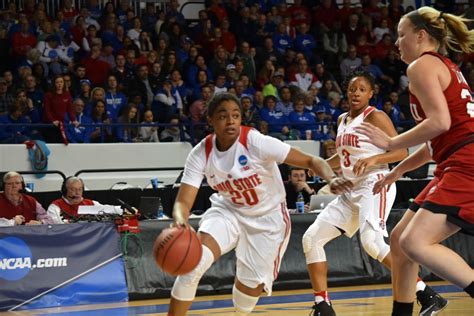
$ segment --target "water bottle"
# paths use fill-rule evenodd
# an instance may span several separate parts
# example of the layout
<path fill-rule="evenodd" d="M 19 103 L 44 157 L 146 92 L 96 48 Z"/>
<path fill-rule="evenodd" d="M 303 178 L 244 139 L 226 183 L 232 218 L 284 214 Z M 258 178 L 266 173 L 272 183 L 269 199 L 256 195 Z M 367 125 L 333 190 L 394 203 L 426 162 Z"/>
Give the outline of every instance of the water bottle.
<path fill-rule="evenodd" d="M 302 192 L 298 192 L 296 203 L 296 207 L 297 213 L 303 214 L 304 212 L 304 204 L 305 206 L 304 198 Z"/>
<path fill-rule="evenodd" d="M 157 219 L 162 219 L 164 216 L 164 211 L 162 206 L 161 199 L 159 199 L 158 207 L 157 212 Z"/>

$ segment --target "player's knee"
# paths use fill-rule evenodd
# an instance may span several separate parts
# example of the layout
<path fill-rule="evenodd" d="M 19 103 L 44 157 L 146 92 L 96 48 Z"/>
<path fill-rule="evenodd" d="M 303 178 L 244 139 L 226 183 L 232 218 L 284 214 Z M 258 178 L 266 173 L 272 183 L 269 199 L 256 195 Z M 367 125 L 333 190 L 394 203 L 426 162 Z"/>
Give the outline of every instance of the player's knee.
<path fill-rule="evenodd" d="M 186 274 L 178 276 L 173 286 L 172 290 L 171 295 L 175 298 L 182 301 L 191 301 L 194 299 L 198 284 L 200 280 L 203 275 L 209 268 L 213 264 L 214 257 L 210 249 L 203 245 L 202 248 L 202 256 L 200 261 L 196 267 L 190 272 Z"/>
<path fill-rule="evenodd" d="M 410 234 L 405 231 L 401 234 L 399 241 L 399 244 L 401 249 L 405 255 L 412 259 L 416 259 L 417 253 L 419 253 L 419 251 L 415 248 L 417 247 L 417 243 Z"/>
<path fill-rule="evenodd" d="M 318 262 L 322 262 L 326 261 L 326 257 L 324 249 L 325 244 L 329 241 L 333 239 L 341 234 L 339 230 L 333 226 L 327 223 L 323 223 L 317 219 L 308 229 L 305 233 L 302 240 L 304 253 L 305 253 L 306 261 L 307 264 Z"/>
<path fill-rule="evenodd" d="M 383 261 L 390 251 L 390 249 L 383 239 L 383 233 L 375 231 L 371 229 L 367 229 L 362 231 L 360 236 L 362 245 L 367 254 L 373 258 L 381 262 Z"/>
<path fill-rule="evenodd" d="M 244 293 L 239 290 L 234 284 L 232 293 L 233 295 L 233 304 L 235 308 L 238 315 L 246 315 L 252 312 L 256 305 L 259 299 L 259 296 L 251 296 Z"/>

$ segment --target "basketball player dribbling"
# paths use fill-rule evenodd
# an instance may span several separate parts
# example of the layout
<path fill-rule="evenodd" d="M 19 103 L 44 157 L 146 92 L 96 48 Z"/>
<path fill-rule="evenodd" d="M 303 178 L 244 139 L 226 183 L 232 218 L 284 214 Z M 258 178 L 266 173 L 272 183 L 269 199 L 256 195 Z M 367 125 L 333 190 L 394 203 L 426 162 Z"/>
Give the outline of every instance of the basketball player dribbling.
<path fill-rule="evenodd" d="M 474 185 L 474 102 L 471 91 L 459 68 L 449 59 L 438 53 L 445 47 L 467 53 L 474 53 L 474 31 L 467 28 L 467 21 L 455 15 L 441 12 L 429 7 L 422 7 L 403 16 L 398 26 L 398 39 L 396 44 L 399 48 L 402 60 L 408 64 L 407 73 L 409 79 L 410 103 L 411 112 L 417 123 L 414 128 L 396 137 L 387 134 L 373 125 L 365 124 L 360 128 L 360 132 L 368 136 L 370 142 L 381 148 L 392 150 L 409 147 L 424 143 L 417 151 L 408 157 L 375 185 L 374 192 L 378 193 L 383 188 L 393 183 L 407 171 L 412 170 L 434 159 L 437 165 L 433 179 L 417 197 L 393 231 L 391 237 L 391 248 L 393 264 L 392 277 L 394 301 L 392 315 L 412 315 L 415 287 L 414 279 L 418 271 L 418 264 L 425 266 L 442 278 L 464 289 L 470 296 L 474 298 L 474 270 L 466 263 L 462 257 L 439 242 L 460 231 L 474 235 L 474 196 L 472 192 Z"/>
<path fill-rule="evenodd" d="M 392 265 L 390 247 L 383 241 L 387 233 L 385 224 L 396 196 L 396 186 L 386 186 L 376 195 L 371 194 L 374 184 L 382 177 L 389 172 L 388 163 L 400 161 L 407 156 L 407 151 L 403 149 L 388 151 L 363 141 L 366 137 L 355 130 L 364 122 L 369 122 L 391 136 L 398 135 L 390 119 L 383 111 L 379 111 L 369 105 L 369 101 L 372 97 L 375 83 L 373 78 L 369 73 L 362 71 L 356 71 L 348 78 L 347 95 L 350 106 L 350 111 L 341 115 L 338 120 L 338 126 L 336 142 L 337 153 L 327 160 L 332 168 L 341 168 L 344 178 L 351 180 L 354 186 L 350 192 L 344 193 L 329 204 L 316 219 L 303 236 L 303 247 L 314 294 L 315 302 L 313 308 L 313 316 L 330 316 L 335 315 L 327 290 L 327 274 L 328 266 L 324 249 L 326 243 L 344 234 L 351 238 L 359 229 L 361 244 L 368 255 L 377 260 L 391 270 Z M 425 290 L 418 293 L 421 298 L 433 294 L 432 298 L 427 300 L 430 304 L 421 307 L 423 311 L 433 304 L 441 309 L 446 305 L 446 301 L 434 292 L 419 279 L 420 286 Z"/>
<path fill-rule="evenodd" d="M 199 227 L 199 233 L 202 244 L 202 257 L 196 268 L 189 273 L 178 277 L 174 283 L 168 315 L 178 316 L 186 314 L 194 299 L 199 280 L 205 272 L 220 256 L 234 249 L 237 257 L 235 283 L 232 291 L 235 315 L 246 315 L 253 310 L 263 290 L 271 294 L 272 284 L 278 273 L 282 257 L 288 243 L 291 228 L 289 215 L 285 203 L 285 192 L 277 162 L 310 169 L 329 183 L 334 193 L 338 193 L 351 189 L 352 185 L 350 181 L 335 177 L 331 168 L 323 159 L 305 154 L 274 138 L 262 135 L 257 131 L 241 125 L 241 107 L 238 99 L 230 93 L 220 93 L 213 98 L 208 107 L 208 119 L 215 132 L 210 135 L 193 148 L 187 159 L 181 185 L 173 209 L 174 226 L 189 226 L 188 218 L 202 181 L 205 176 L 208 184 L 218 192 L 211 196 L 211 208 L 206 211 L 201 220 Z"/>

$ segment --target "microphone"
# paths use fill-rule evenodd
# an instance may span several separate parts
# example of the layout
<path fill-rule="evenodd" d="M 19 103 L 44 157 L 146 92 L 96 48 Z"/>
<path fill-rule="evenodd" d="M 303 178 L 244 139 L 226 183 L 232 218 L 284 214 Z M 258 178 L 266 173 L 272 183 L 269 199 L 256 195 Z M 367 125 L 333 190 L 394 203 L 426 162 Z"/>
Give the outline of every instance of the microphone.
<path fill-rule="evenodd" d="M 128 211 L 129 214 L 136 215 L 137 213 L 137 212 L 136 208 L 132 207 L 132 206 L 125 202 L 120 199 L 117 199 L 117 200 L 119 203 L 121 208 L 127 211 Z"/>

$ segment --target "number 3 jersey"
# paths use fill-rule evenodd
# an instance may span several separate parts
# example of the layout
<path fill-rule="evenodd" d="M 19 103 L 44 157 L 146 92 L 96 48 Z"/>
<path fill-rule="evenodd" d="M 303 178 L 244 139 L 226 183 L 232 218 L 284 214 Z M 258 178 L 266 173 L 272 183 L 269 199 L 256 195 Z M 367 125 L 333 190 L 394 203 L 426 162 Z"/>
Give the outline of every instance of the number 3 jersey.
<path fill-rule="evenodd" d="M 337 153 L 340 159 L 340 163 L 344 178 L 354 181 L 355 180 L 361 180 L 371 173 L 378 172 L 384 172 L 388 171 L 388 165 L 386 164 L 377 165 L 366 169 L 363 176 L 356 176 L 353 171 L 354 166 L 358 160 L 384 153 L 384 150 L 370 143 L 361 141 L 361 140 L 367 137 L 356 131 L 356 127 L 360 126 L 366 117 L 376 109 L 370 105 L 361 114 L 354 118 L 350 118 L 349 113 L 342 114 L 342 118 L 337 130 L 336 145 Z"/>
<path fill-rule="evenodd" d="M 446 65 L 449 70 L 451 78 L 451 82 L 443 92 L 447 102 L 451 119 L 451 125 L 448 131 L 432 139 L 428 144 L 434 161 L 439 164 L 447 159 L 451 151 L 459 144 L 466 141 L 467 137 L 474 135 L 474 102 L 470 88 L 457 65 L 447 58 L 439 54 L 432 52 L 427 52 L 423 54 L 428 54 L 437 57 Z M 410 93 L 410 110 L 417 124 L 426 118 L 420 103 L 416 96 Z"/>
<path fill-rule="evenodd" d="M 208 136 L 193 148 L 186 161 L 182 182 L 195 187 L 199 187 L 205 175 L 209 185 L 219 193 L 211 195 L 212 206 L 233 210 L 244 216 L 254 217 L 264 215 L 274 211 L 281 211 L 281 203 L 285 203 L 285 190 L 277 163 L 282 163 L 286 158 L 290 150 L 290 146 L 274 138 L 262 135 L 256 130 L 241 126 L 239 139 L 226 151 L 219 151 L 216 146 L 216 138 L 214 134 Z"/>

